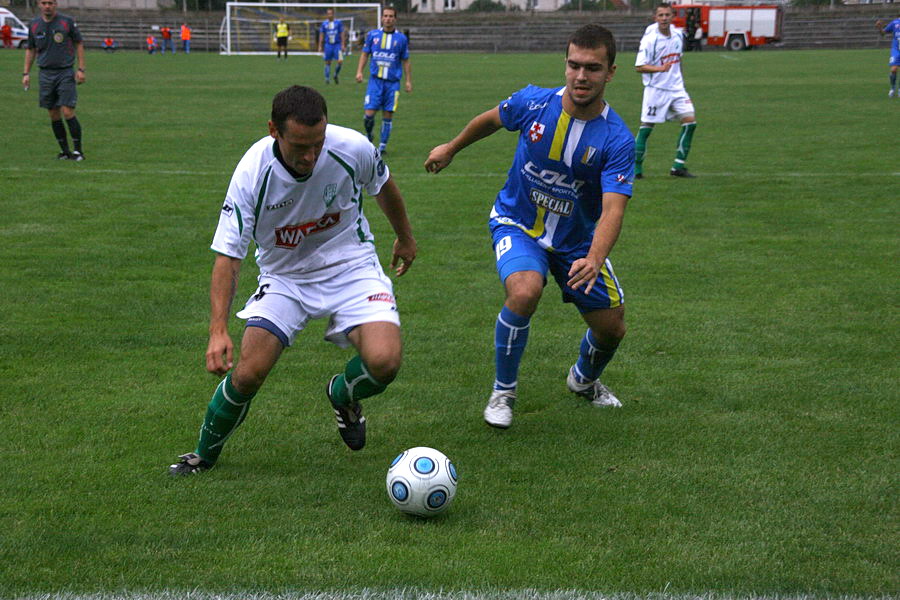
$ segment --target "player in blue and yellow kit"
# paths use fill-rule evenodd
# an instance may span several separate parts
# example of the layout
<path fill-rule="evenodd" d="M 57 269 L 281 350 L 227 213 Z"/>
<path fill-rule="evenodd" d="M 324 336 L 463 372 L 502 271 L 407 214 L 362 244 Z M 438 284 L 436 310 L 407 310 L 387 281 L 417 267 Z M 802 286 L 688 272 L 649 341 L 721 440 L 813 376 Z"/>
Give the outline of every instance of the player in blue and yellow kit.
<path fill-rule="evenodd" d="M 323 54 L 325 64 L 324 71 L 325 83 L 328 84 L 330 75 L 332 61 L 336 61 L 336 65 L 334 75 L 334 83 L 339 84 L 339 75 L 343 62 L 343 55 L 346 49 L 345 44 L 345 38 L 343 24 L 341 20 L 335 20 L 334 15 L 334 11 L 331 7 L 326 10 L 326 19 L 320 27 L 319 34 L 319 46 L 318 51 Z"/>
<path fill-rule="evenodd" d="M 382 110 L 382 123 L 379 150 L 384 155 L 392 127 L 392 118 L 398 102 L 401 76 L 405 76 L 405 89 L 407 93 L 412 92 L 411 73 L 407 37 L 396 29 L 396 9 L 388 7 L 384 9 L 381 18 L 382 28 L 368 32 L 360 56 L 356 77 L 358 83 L 363 82 L 363 72 L 370 55 L 372 59 L 368 84 L 364 104 L 364 126 L 367 137 L 371 142 L 374 125 L 374 115 L 377 110 Z"/>
<path fill-rule="evenodd" d="M 890 69 L 890 80 L 889 97 L 900 97 L 900 89 L 898 89 L 898 82 L 897 73 L 900 68 L 900 17 L 885 25 L 881 20 L 876 21 L 876 26 L 882 35 L 889 34 L 892 36 L 891 47 L 891 51 L 889 63 Z"/>
<path fill-rule="evenodd" d="M 577 30 L 568 41 L 564 88 L 550 89 L 527 86 L 494 108 L 472 119 L 456 138 L 432 150 L 424 167 L 434 174 L 448 166 L 457 152 L 503 127 L 519 133 L 517 149 L 505 186 L 498 194 L 489 221 L 498 272 L 506 290 L 506 299 L 495 325 L 496 377 L 484 417 L 489 425 L 502 428 L 511 426 L 520 361 L 527 341 L 530 319 L 537 307 L 549 270 L 562 290 L 563 302 L 574 302 L 588 326 L 576 364 L 569 369 L 567 388 L 598 406 L 622 406 L 616 397 L 598 380 L 625 334 L 623 294 L 608 257 L 621 229 L 626 204 L 631 195 L 634 166 L 634 138 L 625 124 L 603 99 L 604 88 L 614 74 L 616 45 L 612 34 L 600 25 L 586 25 Z"/>

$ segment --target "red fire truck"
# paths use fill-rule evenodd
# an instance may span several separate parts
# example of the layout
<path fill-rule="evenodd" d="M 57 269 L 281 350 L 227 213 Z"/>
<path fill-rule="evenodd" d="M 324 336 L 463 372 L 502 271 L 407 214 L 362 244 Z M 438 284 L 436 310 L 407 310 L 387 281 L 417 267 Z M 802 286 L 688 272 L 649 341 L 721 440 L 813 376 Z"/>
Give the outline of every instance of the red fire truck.
<path fill-rule="evenodd" d="M 702 37 L 706 39 L 708 46 L 723 46 L 731 50 L 741 50 L 781 40 L 783 17 L 782 7 L 773 5 L 743 6 L 684 4 L 677 4 L 672 7 L 675 12 L 673 24 L 684 29 L 689 42 L 700 38 L 695 36 L 698 29 L 702 32 Z"/>

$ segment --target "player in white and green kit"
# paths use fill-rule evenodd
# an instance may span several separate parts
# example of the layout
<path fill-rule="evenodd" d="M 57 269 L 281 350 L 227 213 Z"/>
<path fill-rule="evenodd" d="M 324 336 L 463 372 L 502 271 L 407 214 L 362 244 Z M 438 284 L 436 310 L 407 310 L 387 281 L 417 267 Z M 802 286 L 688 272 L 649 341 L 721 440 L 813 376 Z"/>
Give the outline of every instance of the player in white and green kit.
<path fill-rule="evenodd" d="M 683 30 L 670 24 L 674 14 L 670 3 L 661 3 L 656 7 L 654 15 L 656 24 L 647 27 L 641 41 L 635 64 L 636 70 L 641 73 L 644 87 L 640 129 L 635 141 L 635 179 L 643 178 L 643 163 L 648 139 L 655 124 L 677 119 L 682 123 L 676 149 L 676 155 L 669 175 L 686 178 L 694 178 L 685 165 L 697 124 L 693 104 L 685 88 L 681 70 L 681 62 L 684 50 L 684 39 Z"/>
<path fill-rule="evenodd" d="M 293 86 L 275 95 L 268 134 L 249 149 L 234 171 L 211 248 L 217 253 L 212 276 L 210 334 L 206 358 L 207 371 L 224 376 L 209 404 L 195 452 L 183 455 L 169 468 L 172 475 L 194 474 L 213 467 L 226 440 L 244 420 L 252 400 L 283 351 L 311 319 L 328 319 L 326 339 L 342 347 L 352 346 L 359 352 L 327 384 L 326 393 L 333 407 L 342 439 L 354 451 L 365 445 L 365 420 L 359 400 L 381 393 L 395 377 L 402 361 L 399 319 L 390 279 L 384 274 L 375 251 L 374 240 L 362 208 L 364 193 L 374 196 L 396 234 L 391 264 L 399 276 L 406 272 L 418 252 L 401 195 L 378 151 L 358 132 L 327 123 L 327 107 L 320 93 L 308 87 Z M 234 347 L 226 329 L 242 260 L 246 257 L 251 242 L 255 243 L 260 285 L 237 316 L 246 320 L 239 360 L 232 370 Z"/>

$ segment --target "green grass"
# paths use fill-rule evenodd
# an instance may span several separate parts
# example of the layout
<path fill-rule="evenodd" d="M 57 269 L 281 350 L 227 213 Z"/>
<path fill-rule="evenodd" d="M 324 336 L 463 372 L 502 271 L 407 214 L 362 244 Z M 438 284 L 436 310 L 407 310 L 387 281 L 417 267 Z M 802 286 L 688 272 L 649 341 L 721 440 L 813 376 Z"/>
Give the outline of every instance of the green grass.
<path fill-rule="evenodd" d="M 596 410 L 574 399 L 563 384 L 585 326 L 551 285 L 534 320 L 522 371 L 515 425 L 505 432 L 488 429 L 480 418 L 492 377 L 493 320 L 502 301 L 486 228 L 487 213 L 511 160 L 515 137 L 503 131 L 463 152 L 440 176 L 427 176 L 421 166 L 431 147 L 450 138 L 473 116 L 527 83 L 561 84 L 563 60 L 559 55 L 413 55 L 414 94 L 401 96 L 388 161 L 406 199 L 421 251 L 411 273 L 395 282 L 404 327 L 405 367 L 387 393 L 366 403 L 370 443 L 358 454 L 341 445 L 322 389 L 350 355 L 321 341 L 324 325 L 314 324 L 283 357 L 214 471 L 192 480 L 170 480 L 163 471 L 176 454 L 190 450 L 216 379 L 204 372 L 212 234 L 232 169 L 248 146 L 265 133 L 271 96 L 292 82 L 322 87 L 333 123 L 360 128 L 363 87 L 352 83 L 356 55 L 344 69 L 342 85 L 323 87 L 318 58 L 237 57 L 90 53 L 77 111 L 86 137 L 84 163 L 59 162 L 45 111 L 16 85 L 23 54 L 0 51 L 3 142 L 0 146 L 3 222 L 0 226 L 0 397 L 0 598 L 56 593 L 204 598 L 219 593 L 269 595 L 362 590 L 479 593 L 494 597 L 553 597 L 554 589 L 616 596 L 900 596 L 898 573 L 898 169 L 896 156 L 900 101 L 888 99 L 882 51 L 809 51 L 688 54 L 685 72 L 700 121 L 689 165 L 700 178 L 686 182 L 667 177 L 678 127 L 663 124 L 651 136 L 645 179 L 637 184 L 613 259 L 627 296 L 629 334 L 603 379 L 626 404 L 622 410 Z M 417 445 L 437 446 L 454 460 L 461 475 L 460 489 L 450 512 L 429 522 L 410 519 L 391 508 L 382 483 L 388 464 L 401 449 Z M 606 97 L 633 128 L 637 125 L 642 86 L 625 53 Z M 386 220 L 369 204 L 383 257 L 392 237 Z M 237 304 L 254 288 L 255 266 L 246 264 Z"/>

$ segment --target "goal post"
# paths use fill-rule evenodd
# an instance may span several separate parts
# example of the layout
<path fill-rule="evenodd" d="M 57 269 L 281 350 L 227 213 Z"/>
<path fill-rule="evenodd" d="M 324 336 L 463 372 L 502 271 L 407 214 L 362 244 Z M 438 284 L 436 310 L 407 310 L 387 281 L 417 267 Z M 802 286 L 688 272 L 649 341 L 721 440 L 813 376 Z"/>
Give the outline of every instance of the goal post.
<path fill-rule="evenodd" d="M 276 26 L 282 17 L 291 30 L 287 48 L 291 54 L 317 54 L 319 29 L 326 18 L 326 9 L 333 9 L 335 20 L 342 21 L 348 45 L 348 51 L 352 50 L 351 40 L 364 39 L 366 31 L 380 27 L 381 3 L 336 4 L 332 3 L 284 3 L 228 1 L 226 5 L 226 11 L 220 27 L 220 54 L 231 55 L 273 55 L 277 52 L 275 34 Z"/>

